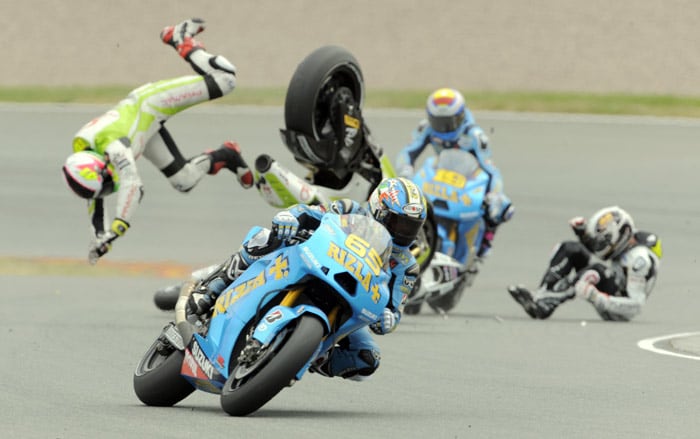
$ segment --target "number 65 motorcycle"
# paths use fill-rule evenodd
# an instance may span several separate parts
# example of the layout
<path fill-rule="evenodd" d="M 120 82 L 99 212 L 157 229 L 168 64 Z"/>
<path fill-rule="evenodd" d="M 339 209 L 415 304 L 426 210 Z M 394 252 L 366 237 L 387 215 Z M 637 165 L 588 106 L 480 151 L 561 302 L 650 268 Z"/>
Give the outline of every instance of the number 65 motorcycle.
<path fill-rule="evenodd" d="M 314 361 L 334 347 L 338 341 L 348 334 L 377 320 L 388 303 L 390 295 L 388 287 L 390 276 L 386 270 L 391 249 L 391 236 L 381 224 L 366 216 L 326 214 L 315 232 L 296 237 L 297 243 L 274 251 L 254 263 L 221 293 L 211 311 L 205 316 L 188 315 L 186 304 L 193 285 L 185 285 L 176 306 L 175 321 L 166 326 L 138 364 L 133 381 L 135 393 L 144 404 L 154 406 L 172 406 L 188 396 L 196 389 L 220 395 L 221 408 L 230 415 L 243 416 L 256 411 L 286 387 L 301 379 Z"/>

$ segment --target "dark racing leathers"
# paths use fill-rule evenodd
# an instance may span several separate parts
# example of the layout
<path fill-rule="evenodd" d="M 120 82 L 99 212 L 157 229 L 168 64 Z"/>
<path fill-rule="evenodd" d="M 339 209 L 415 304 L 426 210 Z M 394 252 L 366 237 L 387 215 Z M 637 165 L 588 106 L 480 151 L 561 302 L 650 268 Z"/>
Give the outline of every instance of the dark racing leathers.
<path fill-rule="evenodd" d="M 655 283 L 659 264 L 659 258 L 645 241 L 650 234 L 638 232 L 634 239 L 620 255 L 608 260 L 601 260 L 592 255 L 580 241 L 565 241 L 557 245 L 538 290 L 531 294 L 535 306 L 527 310 L 533 318 L 547 319 L 560 304 L 575 297 L 575 285 L 580 276 L 588 270 L 595 270 L 601 279 L 594 286 L 599 292 L 589 300 L 603 320 L 627 321 L 639 314 Z"/>

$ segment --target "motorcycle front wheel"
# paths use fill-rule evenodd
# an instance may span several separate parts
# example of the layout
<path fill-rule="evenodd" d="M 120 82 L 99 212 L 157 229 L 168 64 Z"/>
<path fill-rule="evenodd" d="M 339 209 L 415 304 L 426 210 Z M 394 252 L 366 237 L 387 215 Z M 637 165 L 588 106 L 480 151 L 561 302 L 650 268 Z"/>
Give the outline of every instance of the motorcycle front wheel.
<path fill-rule="evenodd" d="M 324 335 L 324 327 L 320 320 L 307 314 L 297 320 L 296 326 L 286 328 L 277 335 L 260 353 L 254 361 L 239 363 L 232 370 L 221 392 L 220 402 L 224 411 L 233 416 L 245 416 L 260 408 L 283 389 L 292 383 L 297 373 L 309 361 L 321 342 Z"/>

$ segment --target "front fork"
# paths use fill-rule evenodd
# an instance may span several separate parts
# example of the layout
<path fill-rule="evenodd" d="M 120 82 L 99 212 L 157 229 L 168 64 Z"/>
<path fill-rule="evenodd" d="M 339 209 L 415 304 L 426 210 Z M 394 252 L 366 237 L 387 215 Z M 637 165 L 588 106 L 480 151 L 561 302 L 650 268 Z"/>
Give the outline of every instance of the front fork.
<path fill-rule="evenodd" d="M 299 304 L 299 299 L 303 292 L 303 288 L 295 288 L 288 291 L 279 304 L 271 308 L 259 322 L 252 332 L 248 342 L 250 344 L 254 339 L 259 347 L 263 349 L 273 341 L 276 335 L 289 325 L 293 320 L 295 320 L 304 314 L 312 314 L 319 318 L 324 324 L 326 329 L 326 334 L 331 334 L 341 307 L 337 305 L 327 314 L 317 307 L 309 304 Z"/>
<path fill-rule="evenodd" d="M 307 304 L 298 304 L 303 288 L 294 288 L 286 293 L 279 305 L 272 307 L 259 322 L 249 337 L 245 346 L 238 358 L 238 363 L 245 364 L 254 362 L 263 355 L 270 346 L 279 341 L 278 334 L 286 330 L 291 322 L 306 314 L 312 314 L 318 317 L 324 324 L 326 328 L 326 337 L 331 333 L 340 311 L 341 306 L 337 305 L 327 314 L 315 306 Z M 323 344 L 322 342 L 315 353 L 310 357 L 309 362 L 296 374 L 296 380 L 300 379 L 311 363 L 320 354 Z"/>

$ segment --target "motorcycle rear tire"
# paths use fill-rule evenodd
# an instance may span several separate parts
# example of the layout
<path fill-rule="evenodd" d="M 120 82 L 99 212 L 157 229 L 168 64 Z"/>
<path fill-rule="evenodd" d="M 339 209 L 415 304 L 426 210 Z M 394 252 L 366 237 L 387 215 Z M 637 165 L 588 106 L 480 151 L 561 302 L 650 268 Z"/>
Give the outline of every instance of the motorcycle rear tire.
<path fill-rule="evenodd" d="M 185 354 L 181 351 L 173 349 L 166 357 L 157 351 L 156 346 L 161 342 L 155 341 L 138 364 L 133 379 L 133 388 L 140 401 L 149 406 L 172 406 L 190 395 L 195 389 L 180 373 Z"/>
<path fill-rule="evenodd" d="M 321 46 L 303 59 L 295 71 L 289 83 L 285 100 L 285 125 L 288 130 L 298 131 L 320 141 L 324 136 L 320 133 L 329 117 L 330 106 L 328 100 L 333 91 L 343 87 L 350 90 L 356 103 L 361 107 L 364 100 L 364 85 L 363 76 L 358 62 L 350 52 L 339 46 Z"/>
<path fill-rule="evenodd" d="M 267 362 L 239 380 L 236 377 L 237 365 L 231 372 L 221 392 L 220 402 L 224 411 L 233 416 L 245 416 L 257 410 L 270 400 L 293 381 L 296 375 L 310 359 L 320 344 L 324 334 L 324 327 L 319 319 L 310 315 L 306 315 L 297 320 L 297 325 L 291 333 L 286 334 L 280 333 L 277 337 L 287 337 L 284 341 L 276 347 L 275 351 L 265 356 Z M 274 340 L 270 345 L 275 345 Z"/>

